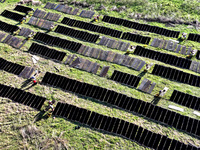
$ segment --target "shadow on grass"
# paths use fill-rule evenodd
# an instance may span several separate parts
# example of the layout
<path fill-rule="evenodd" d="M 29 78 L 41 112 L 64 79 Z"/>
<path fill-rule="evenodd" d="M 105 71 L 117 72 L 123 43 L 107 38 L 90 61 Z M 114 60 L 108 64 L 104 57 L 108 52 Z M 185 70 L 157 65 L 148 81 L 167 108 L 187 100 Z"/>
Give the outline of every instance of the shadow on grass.
<path fill-rule="evenodd" d="M 96 21 L 94 19 L 89 22 L 92 23 Z"/>
<path fill-rule="evenodd" d="M 148 72 L 143 71 L 137 75 L 140 77 L 142 77 Z"/>
<path fill-rule="evenodd" d="M 20 89 L 27 90 L 31 88 L 36 85 L 38 84 L 36 83 L 31 84 L 32 79 L 31 81 L 31 79 L 27 79 L 27 80 L 23 82 L 21 88 Z M 29 85 L 30 85 L 30 86 L 29 87 Z M 27 88 L 25 88 L 25 87 L 26 87 Z M 23 89 L 23 88 L 24 88 L 24 89 Z"/>
<path fill-rule="evenodd" d="M 182 44 L 183 41 L 185 41 L 180 38 L 179 38 L 176 40 L 180 43 L 178 44 Z"/>
<path fill-rule="evenodd" d="M 22 25 L 21 22 L 16 23 L 18 24 L 14 24 L 17 26 L 18 25 Z"/>
<path fill-rule="evenodd" d="M 45 120 L 49 118 L 50 118 L 52 113 L 47 111 L 41 110 L 43 111 L 41 111 L 35 116 L 34 117 L 34 122 L 37 122 L 43 119 Z"/>
<path fill-rule="evenodd" d="M 151 102 L 151 103 L 156 105 L 157 103 L 158 105 L 159 100 L 160 102 L 161 97 L 154 96 L 154 98 Z"/>
<path fill-rule="evenodd" d="M 50 30 L 46 30 L 45 34 L 46 33 L 47 34 L 51 32 Z"/>
<path fill-rule="evenodd" d="M 27 87 L 29 84 L 30 86 L 31 80 L 32 79 L 28 79 L 22 83 L 21 89 Z"/>
<path fill-rule="evenodd" d="M 194 58 L 195 56 L 188 55 L 187 54 L 186 59 L 192 60 L 193 56 Z"/>

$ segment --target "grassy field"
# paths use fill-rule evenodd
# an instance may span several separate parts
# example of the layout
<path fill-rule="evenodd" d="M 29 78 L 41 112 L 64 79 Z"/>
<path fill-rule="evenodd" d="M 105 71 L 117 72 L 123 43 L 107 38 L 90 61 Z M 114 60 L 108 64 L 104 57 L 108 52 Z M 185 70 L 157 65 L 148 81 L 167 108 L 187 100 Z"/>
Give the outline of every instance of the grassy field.
<path fill-rule="evenodd" d="M 0 149 L 7 149 L 11 150 L 18 149 L 139 149 L 148 149 L 141 146 L 136 143 L 118 136 L 105 133 L 83 126 L 78 130 L 73 130 L 77 123 L 71 122 L 61 118 L 51 118 L 45 119 L 35 122 L 35 116 L 40 112 L 28 107 L 15 103 L 8 99 L 0 98 Z M 154 99 L 154 95 L 166 86 L 170 89 L 163 98 L 159 101 L 157 105 L 166 108 L 171 104 L 179 107 L 184 108 L 184 112 L 179 113 L 199 120 L 200 118 L 194 115 L 193 110 L 168 101 L 174 89 L 200 97 L 199 88 L 169 80 L 147 73 L 143 76 L 141 81 L 145 78 L 157 83 L 151 95 L 139 91 L 139 90 L 125 86 L 108 79 L 114 70 L 118 70 L 140 76 L 143 69 L 139 72 L 126 67 L 76 54 L 78 56 L 106 66 L 111 66 L 106 78 L 73 68 L 57 62 L 40 57 L 38 64 L 35 67 L 42 71 L 40 81 L 46 71 L 52 72 L 92 84 L 107 88 L 145 101 L 150 102 Z M 124 111 L 107 104 L 99 102 L 93 99 L 82 97 L 73 93 L 65 92 L 59 89 L 42 85 L 38 85 L 26 90 L 37 95 L 44 96 L 49 100 L 54 99 L 81 107 L 105 115 L 122 119 L 141 126 L 144 128 L 178 140 L 187 144 L 189 143 L 196 146 L 200 147 L 200 140 L 197 138 L 188 134 L 140 116 L 136 114 Z M 128 14 L 132 12 L 153 15 L 158 15 L 170 17 L 174 14 L 176 18 L 185 18 L 189 16 L 191 21 L 199 19 L 199 3 L 195 1 L 190 2 L 186 0 L 185 1 L 175 0 L 172 1 L 164 0 L 159 1 L 155 0 L 148 0 L 117 1 L 97 1 L 86 1 L 89 3 L 96 3 L 95 8 L 100 7 L 100 2 L 110 8 L 114 5 L 121 6 L 126 4 L 128 12 L 122 12 L 120 13 L 108 11 L 99 11 L 98 14 L 108 14 L 114 16 L 128 18 Z M 5 58 L 6 60 L 33 67 L 31 56 L 27 51 L 31 44 L 36 41 L 31 40 L 27 42 L 21 50 L 15 49 L 5 44 L 0 43 L 0 57 Z M 18 88 L 22 88 L 23 83 L 27 80 L 0 70 L 0 83 Z M 147 32 L 143 32 L 128 28 L 102 22 L 97 22 L 96 24 L 126 32 L 133 32 L 152 37 L 152 39 L 156 37 L 163 39 L 174 39 Z M 115 52 L 123 54 L 123 52 L 98 45 L 94 43 L 90 43 L 52 32 L 48 34 L 81 43 L 85 45 Z M 164 24 L 152 22 L 147 24 L 149 24 L 183 32 L 192 33 L 200 33 L 196 28 L 189 28 L 185 25 L 177 25 L 174 27 L 166 27 Z M 159 64 L 172 67 L 193 74 L 200 75 L 191 71 L 178 68 L 150 59 L 132 55 L 132 56 L 143 60 L 149 63 Z M 4 4 L 0 3 L 0 13 L 5 9 L 12 10 L 15 6 L 17 0 L 10 0 Z M 79 20 L 90 21 L 90 19 L 82 18 L 78 16 L 73 16 L 47 9 L 44 11 L 58 13 L 62 15 L 60 22 L 65 16 Z M 182 57 L 186 56 L 161 49 L 147 46 L 147 48 Z M 192 46 L 198 50 L 200 46 L 200 43 L 189 41 L 185 41 L 182 45 Z M 26 23 L 19 26 L 30 28 L 35 31 L 45 32 L 46 31 L 29 25 Z M 0 20 L 15 25 L 19 23 L 1 16 Z M 74 54 L 73 52 L 55 47 L 53 48 L 70 54 Z M 129 42 L 133 45 L 141 45 L 133 42 Z M 45 5 L 38 7 L 33 7 L 43 9 Z M 54 67 L 59 68 L 58 73 Z M 137 22 L 148 23 L 140 20 Z M 198 61 L 195 57 L 192 59 Z M 48 2 L 44 0 L 42 2 Z M 78 30 L 82 29 L 74 28 Z"/>

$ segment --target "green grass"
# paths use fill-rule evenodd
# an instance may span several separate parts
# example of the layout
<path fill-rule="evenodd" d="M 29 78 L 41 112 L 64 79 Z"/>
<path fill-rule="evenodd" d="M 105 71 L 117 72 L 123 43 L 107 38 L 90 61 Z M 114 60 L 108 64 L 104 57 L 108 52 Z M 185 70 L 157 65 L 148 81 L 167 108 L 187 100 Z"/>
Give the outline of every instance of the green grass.
<path fill-rule="evenodd" d="M 131 141 L 118 136 L 100 132 L 85 126 L 78 130 L 74 130 L 74 127 L 78 124 L 66 120 L 62 118 L 57 118 L 53 120 L 52 118 L 44 119 L 34 123 L 34 116 L 40 112 L 28 107 L 15 103 L 10 100 L 4 98 L 0 98 L 0 133 L 0 149 L 35 149 L 44 148 L 49 149 L 58 148 L 63 149 L 66 147 L 70 149 L 147 149 Z M 106 66 L 111 66 L 106 79 L 96 75 L 61 64 L 41 57 L 37 65 L 36 65 L 42 72 L 40 79 L 41 80 L 45 72 L 48 71 L 75 79 L 81 81 L 113 90 L 144 101 L 150 102 L 154 99 L 154 95 L 160 90 L 167 86 L 169 90 L 164 97 L 159 101 L 157 105 L 166 108 L 171 104 L 179 107 L 184 108 L 184 112 L 179 112 L 179 113 L 199 120 L 200 118 L 196 116 L 192 113 L 194 110 L 178 105 L 167 100 L 169 99 L 174 89 L 200 97 L 199 88 L 169 80 L 147 73 L 143 76 L 141 81 L 146 78 L 156 83 L 156 86 L 152 93 L 152 95 L 141 92 L 137 89 L 128 87 L 112 81 L 108 79 L 115 69 L 136 75 L 139 75 L 142 71 L 136 71 L 126 67 L 76 54 L 78 56 Z M 55 88 L 42 85 L 38 85 L 26 91 L 45 97 L 49 100 L 53 98 L 59 101 L 66 102 L 105 115 L 122 119 L 141 126 L 144 128 L 163 135 L 166 135 L 170 138 L 174 138 L 187 144 L 189 143 L 200 147 L 200 140 L 183 132 L 181 132 L 173 128 L 165 126 L 135 114 L 130 113 L 92 99 L 84 97 Z M 136 1 L 127 1 L 127 5 L 132 4 L 128 11 L 131 11 L 151 14 L 153 5 L 157 4 L 159 6 L 161 3 L 167 9 L 164 11 L 167 15 L 171 15 L 177 9 L 181 16 L 186 16 L 189 14 L 194 18 L 197 16 L 198 12 L 193 12 L 189 9 L 197 2 L 193 1 L 186 4 L 190 6 L 185 14 L 181 8 L 181 5 L 187 1 L 169 1 L 165 0 L 157 1 L 153 0 L 149 1 L 134 0 Z M 21 64 L 25 66 L 33 66 L 31 59 L 31 54 L 26 52 L 32 43 L 37 41 L 28 41 L 21 50 L 14 49 L 7 45 L 0 43 L 0 56 L 7 60 Z M 0 83 L 12 86 L 21 89 L 22 83 L 26 80 L 3 71 L 0 71 Z M 124 27 L 101 22 L 96 23 L 97 24 L 125 32 L 135 32 L 154 38 L 156 37 L 167 40 L 171 38 L 161 36 L 153 33 L 143 32 Z M 85 45 L 115 52 L 123 54 L 123 52 L 95 44 L 86 42 L 70 37 L 52 32 L 48 34 L 81 43 Z M 194 29 L 189 29 L 184 25 L 178 25 L 175 27 L 167 27 L 163 24 L 151 22 L 149 24 L 183 32 L 188 32 L 198 33 L 200 32 Z M 199 76 L 200 75 L 191 71 L 178 68 L 150 59 L 132 55 L 132 56 L 143 60 L 149 63 L 151 62 L 167 66 L 188 72 Z M 17 0 L 10 0 L 10 1 L 0 5 L 1 8 L 0 13 L 5 9 L 11 10 L 15 7 L 13 3 Z M 89 21 L 91 20 L 75 16 L 68 15 L 52 10 L 44 10 L 46 11 L 58 13 L 62 15 L 61 19 L 58 21 L 61 21 L 64 16 L 80 20 Z M 125 13 L 107 12 L 102 11 L 98 13 L 113 15 L 114 16 L 127 18 L 129 16 Z M 147 48 L 171 54 L 182 57 L 186 57 L 183 55 L 174 53 L 149 46 Z M 192 46 L 198 49 L 200 44 L 196 42 L 186 41 L 183 45 Z M 20 26 L 29 28 L 35 31 L 45 32 L 46 31 L 26 24 L 20 25 Z M 0 16 L 0 20 L 13 24 L 17 24 L 17 22 Z M 55 49 L 66 52 L 70 54 L 74 53 L 70 51 L 54 47 Z M 124 5 L 125 1 L 116 1 L 115 5 Z M 166 10 L 170 7 L 176 5 L 169 14 Z M 113 3 L 101 2 L 110 8 Z M 148 11 L 142 10 L 142 8 L 150 4 Z M 133 45 L 141 45 L 133 42 L 129 42 Z M 156 12 L 157 12 L 162 8 L 157 7 Z M 60 70 L 57 73 L 54 66 Z M 44 4 L 42 7 L 36 7 L 42 9 L 43 9 Z M 138 21 L 142 23 L 147 23 L 143 21 Z M 99 3 L 95 5 L 98 7 Z M 74 28 L 80 30 L 82 29 Z"/>

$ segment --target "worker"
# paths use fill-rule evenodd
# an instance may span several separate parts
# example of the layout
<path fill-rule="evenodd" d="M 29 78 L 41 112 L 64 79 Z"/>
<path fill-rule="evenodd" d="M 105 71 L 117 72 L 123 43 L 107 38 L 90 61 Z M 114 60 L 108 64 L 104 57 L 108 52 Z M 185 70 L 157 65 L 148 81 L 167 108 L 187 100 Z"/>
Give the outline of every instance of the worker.
<path fill-rule="evenodd" d="M 179 38 L 183 41 L 186 40 L 187 33 L 184 33 L 183 31 L 181 38 Z"/>
<path fill-rule="evenodd" d="M 29 40 L 34 36 L 34 32 L 30 33 L 32 34 L 29 34 L 27 39 Z"/>
<path fill-rule="evenodd" d="M 127 50 L 125 54 L 129 54 L 133 53 L 134 47 L 131 45 L 129 49 Z"/>
<path fill-rule="evenodd" d="M 26 23 L 27 18 L 28 20 L 28 15 L 27 15 L 23 17 L 20 23 L 23 24 L 25 21 Z"/>
<path fill-rule="evenodd" d="M 38 76 L 40 72 L 39 72 L 36 68 L 35 73 L 31 78 L 32 80 L 34 85 L 38 84 L 37 83 L 36 76 Z"/>
<path fill-rule="evenodd" d="M 53 106 L 55 102 L 55 100 L 50 101 L 48 102 L 48 106 L 46 107 L 45 111 L 48 111 L 50 108 L 53 112 L 54 111 L 54 107 Z"/>
<path fill-rule="evenodd" d="M 144 71 L 145 72 L 146 72 L 150 69 L 150 65 L 148 64 L 146 64 Z"/>
<path fill-rule="evenodd" d="M 195 55 L 196 51 L 195 50 L 191 50 L 190 55 L 193 56 Z"/>
<path fill-rule="evenodd" d="M 99 15 L 98 15 L 94 17 L 94 21 L 97 22 L 99 21 Z"/>
<path fill-rule="evenodd" d="M 99 21 L 100 20 L 100 16 L 98 14 L 97 16 L 97 20 Z"/>
<path fill-rule="evenodd" d="M 161 95 L 162 91 L 161 89 L 158 94 L 155 95 L 158 97 Z"/>
<path fill-rule="evenodd" d="M 26 17 L 24 16 L 21 21 L 20 23 L 23 24 L 24 21 L 26 21 Z"/>
<path fill-rule="evenodd" d="M 40 73 L 37 68 L 35 71 L 35 74 L 32 76 L 36 76 Z"/>
<path fill-rule="evenodd" d="M 80 126 L 78 125 L 79 126 L 75 126 L 75 130 L 80 129 Z"/>
<path fill-rule="evenodd" d="M 36 77 L 34 76 L 31 77 L 31 78 L 33 82 L 33 85 L 36 85 L 37 83 Z"/>
<path fill-rule="evenodd" d="M 28 40 L 30 40 L 33 35 L 31 34 L 28 35 Z"/>
<path fill-rule="evenodd" d="M 58 25 L 51 24 L 51 27 L 50 25 L 49 31 L 51 31 Z"/>
<path fill-rule="evenodd" d="M 48 105 L 45 109 L 45 111 L 48 111 L 47 115 L 49 118 L 52 114 L 54 110 L 53 104 L 54 105 L 55 104 L 55 100 L 51 100 L 53 101 L 49 101 L 48 104 Z M 49 110 L 50 108 L 50 112 Z M 55 117 L 54 118 L 55 120 Z"/>
<path fill-rule="evenodd" d="M 189 55 L 186 56 L 187 58 L 191 58 L 196 54 L 196 50 L 191 50 Z"/>
<path fill-rule="evenodd" d="M 33 14 L 33 11 L 28 11 L 27 16 L 28 14 L 30 18 Z"/>
<path fill-rule="evenodd" d="M 161 89 L 158 94 L 156 94 L 157 97 L 161 96 L 165 96 L 163 95 L 167 92 L 168 88 L 165 87 L 162 91 Z"/>
<path fill-rule="evenodd" d="M 14 31 L 13 34 L 14 36 L 19 34 L 21 30 L 21 27 L 19 27 L 18 30 Z"/>

